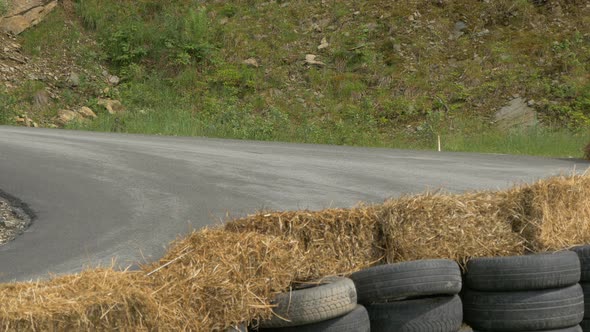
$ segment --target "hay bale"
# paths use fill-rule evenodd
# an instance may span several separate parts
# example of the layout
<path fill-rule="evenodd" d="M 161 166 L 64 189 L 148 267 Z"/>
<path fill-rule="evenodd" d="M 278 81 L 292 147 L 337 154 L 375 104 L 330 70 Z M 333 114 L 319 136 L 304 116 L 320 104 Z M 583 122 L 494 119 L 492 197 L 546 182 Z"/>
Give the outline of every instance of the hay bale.
<path fill-rule="evenodd" d="M 590 176 L 575 175 L 573 176 L 559 176 L 541 180 L 533 184 L 520 186 L 508 191 L 502 210 L 505 219 L 511 222 L 513 230 L 522 236 L 526 241 L 526 246 L 530 251 L 539 252 L 565 249 L 575 245 L 590 243 Z"/>
<path fill-rule="evenodd" d="M 327 275 L 351 273 L 378 262 L 384 257 L 383 244 L 383 237 L 380 224 L 380 208 L 376 206 L 361 206 L 351 209 L 330 209 L 319 211 L 296 211 L 269 213 L 261 213 L 227 223 L 224 229 L 234 232 L 243 232 L 251 231 L 263 234 L 268 234 L 298 241 L 307 255 L 313 260 L 309 263 L 313 270 L 306 276 L 310 279 Z"/>
<path fill-rule="evenodd" d="M 407 196 L 387 201 L 384 205 L 382 218 L 386 249 L 386 262 L 395 262 L 435 258 L 448 258 L 456 261 L 463 266 L 471 257 L 516 255 L 524 252 L 523 239 L 512 231 L 510 223 L 501 217 L 499 209 L 500 205 L 503 200 L 503 195 L 498 192 L 483 192 L 458 195 L 449 195 L 428 193 L 415 196 Z"/>
<path fill-rule="evenodd" d="M 6 284 L 0 284 L 0 331 L 38 331 L 123 330 L 143 331 L 156 329 L 158 325 L 158 305 L 152 296 L 147 280 L 142 273 L 126 272 L 116 272 L 109 269 L 97 269 L 83 272 L 76 275 L 61 276 L 45 282 L 30 282 Z"/>
<path fill-rule="evenodd" d="M 291 282 L 309 275 L 310 268 L 306 262 L 311 261 L 300 248 L 297 241 L 284 239 L 279 237 L 248 232 L 238 233 L 225 231 L 221 229 L 205 229 L 192 233 L 184 239 L 178 240 L 158 263 L 143 267 L 153 281 L 154 295 L 164 310 L 161 315 L 166 325 L 178 330 L 209 331 L 220 331 L 243 322 L 251 322 L 259 318 L 270 318 L 272 310 L 270 301 L 275 294 L 288 288 Z"/>

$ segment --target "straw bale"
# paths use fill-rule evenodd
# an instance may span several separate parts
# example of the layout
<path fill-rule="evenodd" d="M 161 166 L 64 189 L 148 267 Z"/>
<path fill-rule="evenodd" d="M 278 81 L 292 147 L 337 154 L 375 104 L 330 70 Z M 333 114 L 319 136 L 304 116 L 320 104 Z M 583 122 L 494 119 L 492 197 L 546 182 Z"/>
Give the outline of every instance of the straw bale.
<path fill-rule="evenodd" d="M 535 252 L 539 252 L 566 249 L 577 244 L 590 244 L 590 176 L 584 175 L 575 175 L 571 176 L 559 176 L 541 180 L 533 184 L 522 185 L 508 191 L 505 204 L 502 208 L 502 213 L 506 214 L 504 218 L 511 222 L 513 230 L 526 239 L 528 250 Z"/>
<path fill-rule="evenodd" d="M 273 295 L 288 288 L 291 282 L 309 274 L 305 253 L 300 249 L 297 241 L 288 241 L 279 237 L 248 232 L 241 233 L 229 232 L 219 229 L 207 229 L 194 232 L 184 239 L 178 240 L 158 263 L 143 267 L 144 271 L 149 273 L 154 283 L 154 295 L 167 311 L 161 313 L 161 319 L 170 326 L 174 326 L 181 330 L 206 331 L 222 330 L 242 322 L 251 322 L 260 317 L 270 318 L 272 309 L 269 304 Z"/>
<path fill-rule="evenodd" d="M 157 304 L 152 296 L 143 273 L 117 272 L 107 269 L 96 269 L 73 275 L 57 277 L 45 282 L 29 282 L 6 284 L 0 284 L 0 331 L 55 331 L 108 330 L 135 331 L 150 330 L 157 326 Z"/>
<path fill-rule="evenodd" d="M 463 266 L 471 257 L 516 255 L 524 252 L 523 239 L 517 234 L 512 232 L 511 225 L 505 220 L 499 217 L 499 207 L 503 199 L 503 194 L 496 192 L 482 192 L 457 195 L 450 195 L 431 193 L 413 196 L 406 196 L 384 202 L 383 213 L 383 230 L 386 240 L 386 262 L 396 262 L 423 259 L 438 258 L 448 258 L 456 261 Z"/>
<path fill-rule="evenodd" d="M 254 231 L 263 234 L 269 234 L 297 240 L 311 260 L 312 270 L 308 276 L 310 278 L 316 278 L 325 275 L 344 274 L 353 272 L 378 262 L 384 257 L 383 244 L 383 238 L 379 220 L 380 211 L 378 206 L 360 206 L 350 209 L 328 209 L 320 211 L 296 211 L 269 213 L 261 213 L 227 223 L 225 229 L 234 232 Z"/>

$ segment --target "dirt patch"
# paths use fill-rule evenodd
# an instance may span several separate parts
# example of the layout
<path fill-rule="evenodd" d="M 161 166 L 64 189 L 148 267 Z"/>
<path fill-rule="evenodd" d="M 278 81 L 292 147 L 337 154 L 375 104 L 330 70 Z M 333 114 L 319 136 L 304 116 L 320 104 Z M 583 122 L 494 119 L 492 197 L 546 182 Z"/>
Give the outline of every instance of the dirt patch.
<path fill-rule="evenodd" d="M 1 246 L 14 239 L 25 231 L 31 225 L 31 217 L 20 207 L 11 204 L 11 201 L 0 196 L 0 246 Z"/>

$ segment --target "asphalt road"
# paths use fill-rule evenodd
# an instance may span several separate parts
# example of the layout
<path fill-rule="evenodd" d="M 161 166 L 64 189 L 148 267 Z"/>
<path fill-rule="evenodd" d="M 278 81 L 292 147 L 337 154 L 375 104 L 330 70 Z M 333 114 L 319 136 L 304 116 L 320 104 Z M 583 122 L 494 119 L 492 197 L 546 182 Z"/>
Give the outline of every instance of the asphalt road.
<path fill-rule="evenodd" d="M 441 188 L 454 192 L 476 189 L 497 189 L 555 174 L 585 170 L 590 164 L 583 161 L 520 157 L 504 155 L 425 152 L 385 149 L 257 142 L 211 139 L 112 134 L 9 127 L 0 127 L 0 189 L 26 203 L 36 216 L 28 231 L 10 243 L 0 247 L 0 281 L 28 280 L 47 277 L 49 273 L 76 272 L 87 266 L 110 265 L 115 257 L 118 266 L 126 266 L 138 261 L 158 259 L 171 240 L 191 229 L 218 224 L 228 214 L 237 216 L 263 209 L 318 209 L 330 207 L 349 207 L 360 201 L 380 202 L 389 197 Z"/>

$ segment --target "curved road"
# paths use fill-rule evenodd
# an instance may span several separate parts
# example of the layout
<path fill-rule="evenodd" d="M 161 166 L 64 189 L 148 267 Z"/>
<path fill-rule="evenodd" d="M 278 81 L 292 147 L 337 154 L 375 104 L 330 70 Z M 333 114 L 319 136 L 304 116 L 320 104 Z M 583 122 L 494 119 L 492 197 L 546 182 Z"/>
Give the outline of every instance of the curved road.
<path fill-rule="evenodd" d="M 0 190 L 25 201 L 37 216 L 30 229 L 14 241 L 0 247 L 0 281 L 26 280 L 46 277 L 50 273 L 76 272 L 86 266 L 110 265 L 114 256 L 121 267 L 139 261 L 157 259 L 171 240 L 190 229 L 218 223 L 227 213 L 236 216 L 262 209 L 282 209 L 348 207 L 360 201 L 381 202 L 388 197 L 442 187 L 453 192 L 486 188 L 495 189 L 509 186 L 515 182 L 530 181 L 549 175 L 586 169 L 590 164 L 579 160 L 565 160 L 483 154 L 420 152 L 399 150 L 206 139 L 113 134 L 9 127 L 0 127 Z"/>

